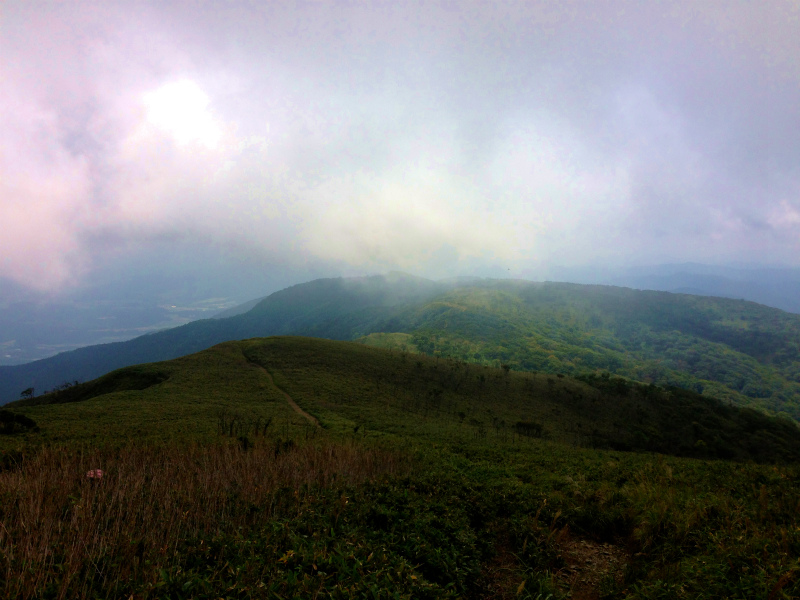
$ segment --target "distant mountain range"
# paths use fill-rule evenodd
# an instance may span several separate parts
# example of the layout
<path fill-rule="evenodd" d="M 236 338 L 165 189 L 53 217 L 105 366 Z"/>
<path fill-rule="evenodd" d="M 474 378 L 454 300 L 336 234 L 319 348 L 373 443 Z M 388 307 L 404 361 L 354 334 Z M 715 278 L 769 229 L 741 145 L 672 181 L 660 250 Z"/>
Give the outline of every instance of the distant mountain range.
<path fill-rule="evenodd" d="M 347 279 L 321 279 L 275 292 L 240 314 L 194 322 L 127 341 L 83 348 L 20 366 L 0 367 L 0 402 L 19 399 L 21 391 L 33 386 L 37 394 L 69 382 L 90 380 L 123 366 L 170 359 L 195 352 L 224 341 L 276 335 L 297 335 L 343 340 L 356 340 L 375 345 L 401 345 L 413 351 L 513 369 L 573 374 L 607 372 L 646 382 L 683 387 L 736 404 L 750 405 L 800 418 L 800 316 L 746 301 L 605 286 L 507 280 L 458 279 L 437 282 L 398 273 L 390 275 Z"/>

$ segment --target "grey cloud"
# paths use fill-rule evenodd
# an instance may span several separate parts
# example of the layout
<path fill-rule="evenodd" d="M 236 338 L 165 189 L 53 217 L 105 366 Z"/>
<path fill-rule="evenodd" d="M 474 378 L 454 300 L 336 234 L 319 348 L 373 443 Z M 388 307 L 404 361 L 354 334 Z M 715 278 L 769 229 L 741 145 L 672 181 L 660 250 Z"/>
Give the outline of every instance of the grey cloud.
<path fill-rule="evenodd" d="M 39 202 L 53 231 L 62 228 L 48 252 L 78 257 L 58 263 L 48 277 L 58 286 L 57 270 L 98 262 L 98 252 L 125 251 L 126 241 L 208 239 L 242 256 L 260 256 L 266 263 L 317 264 L 339 271 L 398 267 L 445 275 L 448 267 L 508 264 L 522 270 L 547 261 L 576 264 L 590 256 L 615 261 L 736 259 L 762 252 L 769 259 L 797 263 L 800 140 L 793 133 L 800 129 L 800 46 L 794 2 L 725 4 L 686 2 L 617 2 L 317 3 L 146 4 L 121 2 L 97 7 L 12 3 L 9 13 L 13 26 L 0 32 L 0 49 L 15 61 L 9 71 L 15 87 L 0 94 L 25 126 L 0 138 L 1 147 L 20 153 L 26 167 L 0 166 L 27 174 L 18 203 Z M 225 144 L 211 152 L 186 152 L 141 126 L 140 95 L 179 78 L 196 82 L 210 98 L 210 110 L 226 132 Z M 25 269 L 6 266 L 1 274 L 19 279 Z"/>

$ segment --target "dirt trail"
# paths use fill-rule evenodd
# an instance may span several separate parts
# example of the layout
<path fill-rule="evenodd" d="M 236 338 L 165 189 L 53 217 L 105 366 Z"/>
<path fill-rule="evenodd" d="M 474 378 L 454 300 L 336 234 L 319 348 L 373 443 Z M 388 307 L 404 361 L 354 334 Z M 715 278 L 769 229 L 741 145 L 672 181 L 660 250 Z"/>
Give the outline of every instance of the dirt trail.
<path fill-rule="evenodd" d="M 271 383 L 286 399 L 288 403 L 296 413 L 302 416 L 314 426 L 319 426 L 319 423 L 317 419 L 305 411 L 294 401 L 290 395 L 275 384 L 274 380 L 270 372 L 262 366 L 255 363 L 251 363 L 266 374 Z"/>
<path fill-rule="evenodd" d="M 567 566 L 555 575 L 561 584 L 569 589 L 569 597 L 575 600 L 594 600 L 601 597 L 600 591 L 606 578 L 610 578 L 619 583 L 623 575 L 624 566 L 628 561 L 628 557 L 622 548 L 608 543 L 598 543 L 590 540 L 574 538 L 568 535 L 558 543 L 561 554 Z"/>

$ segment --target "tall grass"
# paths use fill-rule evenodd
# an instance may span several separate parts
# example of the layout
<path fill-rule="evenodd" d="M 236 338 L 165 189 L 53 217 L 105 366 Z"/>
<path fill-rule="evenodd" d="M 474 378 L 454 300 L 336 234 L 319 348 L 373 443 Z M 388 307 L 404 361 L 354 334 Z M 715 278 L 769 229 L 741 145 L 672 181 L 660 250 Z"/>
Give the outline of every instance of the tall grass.
<path fill-rule="evenodd" d="M 19 466 L 0 473 L 0 596 L 12 598 L 93 597 L 99 590 L 111 595 L 124 581 L 153 581 L 160 569 L 170 565 L 182 540 L 226 535 L 267 523 L 277 512 L 297 504 L 279 502 L 280 497 L 293 496 L 308 488 L 358 484 L 388 474 L 403 474 L 409 470 L 410 460 L 395 452 L 345 443 L 324 443 L 297 448 L 291 443 L 274 442 L 245 451 L 235 445 L 180 447 L 125 447 L 121 449 L 44 449 L 24 459 Z M 103 469 L 101 481 L 86 478 L 89 469 Z"/>

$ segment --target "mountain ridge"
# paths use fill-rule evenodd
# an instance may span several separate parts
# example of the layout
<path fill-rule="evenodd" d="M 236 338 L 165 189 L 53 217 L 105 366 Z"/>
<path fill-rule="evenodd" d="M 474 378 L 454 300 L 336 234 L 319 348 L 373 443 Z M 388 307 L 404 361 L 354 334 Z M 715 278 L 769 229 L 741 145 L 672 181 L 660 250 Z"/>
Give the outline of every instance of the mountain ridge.
<path fill-rule="evenodd" d="M 576 374 L 605 371 L 638 380 L 687 388 L 728 401 L 800 417 L 800 316 L 745 301 L 638 290 L 613 286 L 506 280 L 472 279 L 437 282 L 395 273 L 387 275 L 348 279 L 321 279 L 287 288 L 262 299 L 248 312 L 226 318 L 204 320 L 119 343 L 86 348 L 26 365 L 0 368 L 0 401 L 11 401 L 29 386 L 41 391 L 68 381 L 92 379 L 119 367 L 174 358 L 229 340 L 289 334 L 352 341 L 376 333 L 403 333 L 423 353 L 454 356 L 462 360 L 494 365 L 507 364 L 514 369 Z"/>

